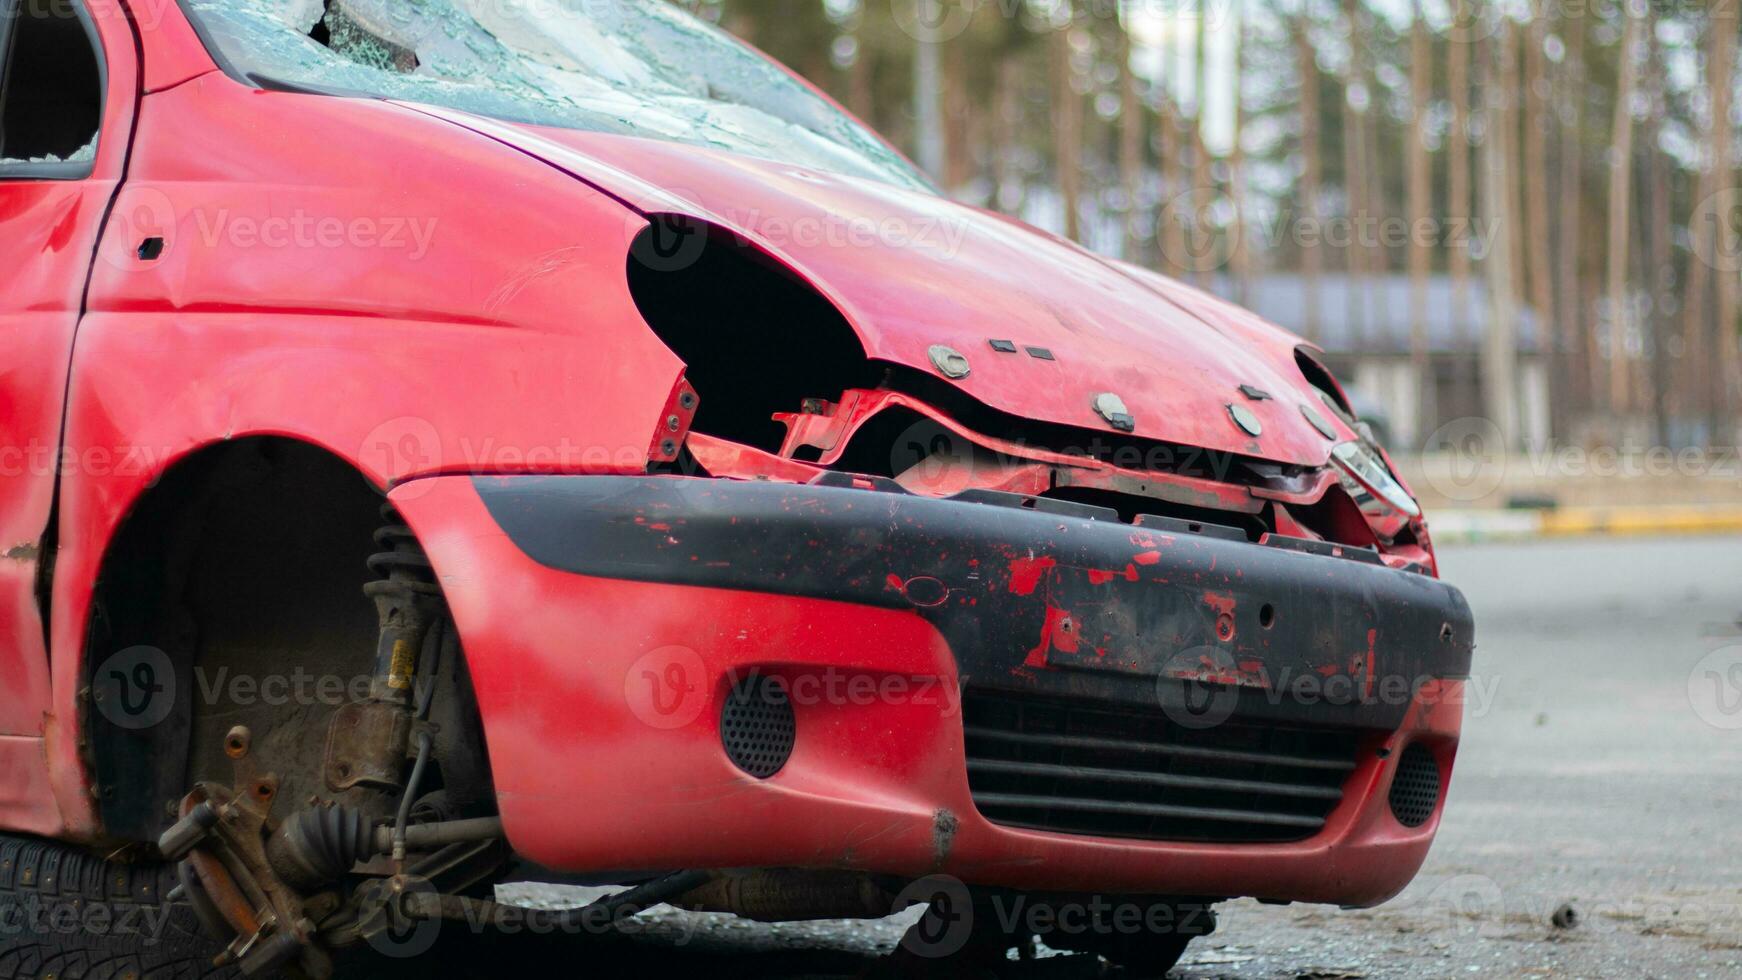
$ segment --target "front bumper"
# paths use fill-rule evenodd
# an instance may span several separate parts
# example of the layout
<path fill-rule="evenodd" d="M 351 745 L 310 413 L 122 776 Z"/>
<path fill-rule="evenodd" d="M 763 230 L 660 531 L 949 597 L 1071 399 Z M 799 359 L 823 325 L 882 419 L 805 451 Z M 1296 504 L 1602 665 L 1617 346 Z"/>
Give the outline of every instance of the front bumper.
<path fill-rule="evenodd" d="M 1430 577 L 1302 541 L 1250 542 L 1217 529 L 1156 519 L 1129 525 L 1080 509 L 996 494 L 948 501 L 912 496 L 880 486 L 810 486 L 655 477 L 440 478 L 403 485 L 392 497 L 429 550 L 461 630 L 480 703 L 503 817 L 515 849 L 536 862 L 562 869 L 789 866 L 851 868 L 901 875 L 948 873 L 970 882 L 1031 889 L 1163 893 L 1372 904 L 1400 891 L 1422 862 L 1438 820 L 1406 828 L 1386 806 L 1391 777 L 1407 744 L 1426 746 L 1449 781 L 1472 645 L 1471 614 L 1458 591 Z M 1236 838 L 1200 808 L 1182 807 L 1186 840 L 1149 840 L 1112 822 L 1062 833 L 1042 817 L 976 802 L 964 729 L 965 706 L 1039 703 L 1154 716 L 1168 730 L 1341 732 L 1352 750 L 1329 810 Z M 793 694 L 798 734 L 790 761 L 769 780 L 736 769 L 721 748 L 718 716 L 732 686 L 753 674 L 782 676 Z M 1162 804 L 1182 798 L 1171 785 L 1156 791 Z"/>

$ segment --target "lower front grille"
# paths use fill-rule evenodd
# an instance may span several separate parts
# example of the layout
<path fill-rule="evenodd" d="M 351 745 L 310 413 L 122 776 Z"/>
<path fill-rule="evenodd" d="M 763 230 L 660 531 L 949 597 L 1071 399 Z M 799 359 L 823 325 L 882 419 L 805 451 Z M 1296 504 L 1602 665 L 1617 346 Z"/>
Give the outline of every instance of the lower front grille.
<path fill-rule="evenodd" d="M 1192 842 L 1279 842 L 1305 839 L 1318 831 L 1342 798 L 1344 782 L 1355 767 L 1362 732 L 1279 727 L 1231 719 L 1208 729 L 1191 729 L 1172 722 L 1162 712 L 1028 695 L 969 691 L 963 703 L 969 785 L 978 810 L 993 823 L 1072 834 Z"/>

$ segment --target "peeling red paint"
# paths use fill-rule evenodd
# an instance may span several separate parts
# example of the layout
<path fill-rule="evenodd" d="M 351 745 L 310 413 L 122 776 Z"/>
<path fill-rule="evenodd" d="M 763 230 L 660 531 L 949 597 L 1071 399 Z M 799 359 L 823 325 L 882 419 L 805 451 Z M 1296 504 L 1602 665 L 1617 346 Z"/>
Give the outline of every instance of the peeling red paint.
<path fill-rule="evenodd" d="M 1150 550 L 1136 554 L 1133 559 L 1136 564 L 1145 565 L 1154 565 L 1159 563 L 1161 556 L 1158 550 Z"/>
<path fill-rule="evenodd" d="M 1207 591 L 1204 595 L 1204 603 L 1219 615 L 1233 615 L 1236 607 L 1236 599 L 1232 594 L 1211 591 Z"/>
<path fill-rule="evenodd" d="M 1033 594 L 1044 574 L 1057 565 L 1056 559 L 1049 557 L 1040 558 L 1021 558 L 1012 560 L 1009 590 L 1012 594 L 1026 596 Z"/>
<path fill-rule="evenodd" d="M 1048 606 L 1043 636 L 1050 641 L 1051 646 L 1063 653 L 1073 654 L 1079 651 L 1079 630 L 1070 614 L 1065 610 Z"/>

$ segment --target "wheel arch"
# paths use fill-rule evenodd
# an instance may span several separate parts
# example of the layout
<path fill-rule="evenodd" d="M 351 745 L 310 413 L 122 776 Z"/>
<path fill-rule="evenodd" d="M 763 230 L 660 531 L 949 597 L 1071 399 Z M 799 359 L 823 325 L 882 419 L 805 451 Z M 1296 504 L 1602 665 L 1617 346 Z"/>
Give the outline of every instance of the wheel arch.
<path fill-rule="evenodd" d="M 320 780 L 328 720 L 336 708 L 366 692 L 373 665 L 378 618 L 362 586 L 376 577 L 367 564 L 376 530 L 386 523 L 384 489 L 352 461 L 314 442 L 282 436 L 257 435 L 207 444 L 177 459 L 132 502 L 106 547 L 92 585 L 79 668 L 81 764 L 90 786 L 100 840 L 150 840 L 170 821 L 167 806 L 197 780 L 231 781 L 222 738 L 233 725 L 247 725 L 254 734 L 256 753 L 280 766 L 281 794 L 299 804 L 312 795 L 328 795 Z M 150 706 L 136 716 L 128 712 L 149 703 L 145 682 L 167 689 L 168 709 Z M 165 671 L 172 680 L 150 680 Z"/>

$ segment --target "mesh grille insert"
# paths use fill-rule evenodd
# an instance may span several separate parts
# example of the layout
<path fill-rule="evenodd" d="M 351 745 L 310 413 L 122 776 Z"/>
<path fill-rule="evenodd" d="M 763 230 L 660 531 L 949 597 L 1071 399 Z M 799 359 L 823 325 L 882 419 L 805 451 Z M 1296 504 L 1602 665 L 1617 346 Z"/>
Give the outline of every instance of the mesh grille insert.
<path fill-rule="evenodd" d="M 1219 842 L 1271 842 L 1301 840 L 1316 834 L 1341 800 L 1364 734 L 1357 731 L 1298 728 L 1231 719 L 1210 729 L 1190 729 L 1172 722 L 1158 709 L 1000 692 L 969 692 L 963 701 L 969 783 L 978 810 L 994 823 L 1065 833 L 1152 840 Z"/>
<path fill-rule="evenodd" d="M 1389 794 L 1390 807 L 1400 823 L 1409 828 L 1419 827 L 1427 822 L 1433 814 L 1439 799 L 1441 776 L 1438 764 L 1431 751 L 1419 742 L 1407 746 L 1400 759 Z"/>
<path fill-rule="evenodd" d="M 794 746 L 796 728 L 793 710 L 784 685 L 779 679 L 771 677 L 753 677 L 737 685 L 726 700 L 721 713 L 721 734 L 724 750 L 734 764 L 749 775 L 765 779 L 777 773 L 786 763 Z"/>

